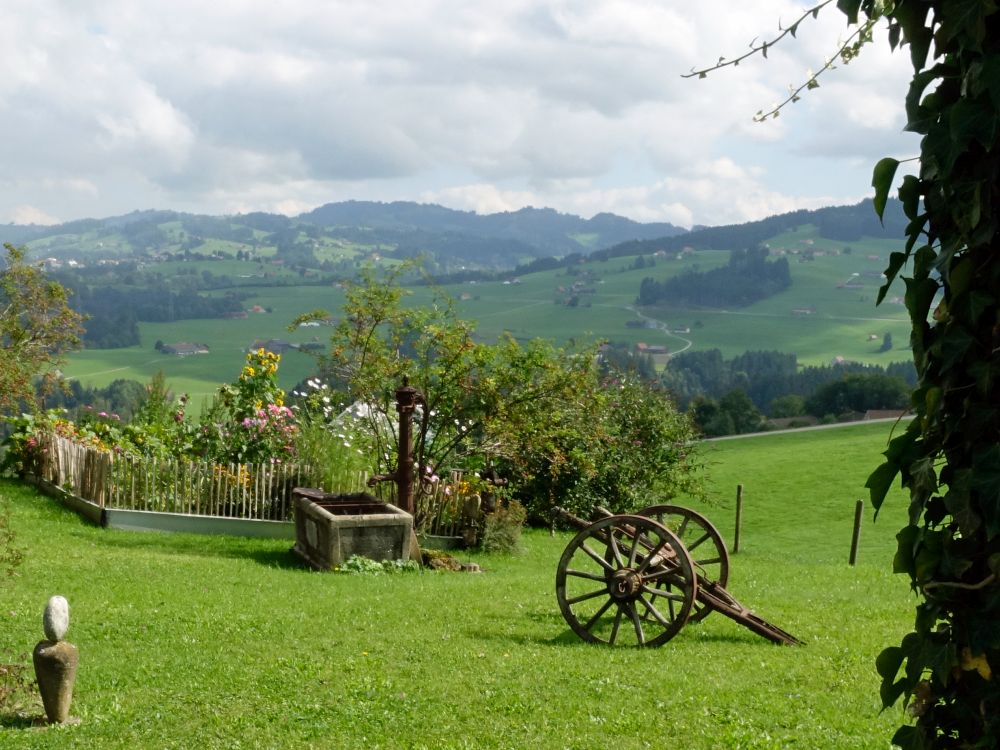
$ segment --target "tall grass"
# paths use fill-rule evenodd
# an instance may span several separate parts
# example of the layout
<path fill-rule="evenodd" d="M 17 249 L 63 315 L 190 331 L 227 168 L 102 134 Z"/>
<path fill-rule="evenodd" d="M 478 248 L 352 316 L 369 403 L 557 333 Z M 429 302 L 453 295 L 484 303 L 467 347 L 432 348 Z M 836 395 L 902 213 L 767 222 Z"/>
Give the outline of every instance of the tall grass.
<path fill-rule="evenodd" d="M 0 482 L 0 494 L 12 500 L 14 529 L 27 554 L 20 577 L 0 591 L 0 648 L 26 656 L 41 635 L 40 612 L 50 594 L 66 595 L 73 614 L 68 638 L 80 648 L 80 669 L 72 712 L 81 724 L 40 730 L 18 714 L 0 715 L 0 748 L 666 748 L 885 748 L 902 714 L 896 709 L 880 714 L 874 658 L 908 629 L 913 604 L 904 581 L 889 574 L 893 534 L 905 511 L 891 504 L 878 524 L 864 528 L 860 565 L 847 566 L 851 507 L 887 433 L 885 425 L 715 443 L 708 457 L 718 500 L 707 511 L 729 537 L 735 481 L 746 485 L 745 550 L 734 558 L 729 588 L 743 603 L 805 641 L 805 647 L 776 647 L 716 614 L 684 630 L 661 649 L 615 649 L 584 644 L 571 633 L 559 613 L 554 594 L 555 569 L 569 534 L 529 531 L 518 557 L 477 556 L 484 574 L 407 574 L 373 577 L 313 573 L 298 564 L 281 541 L 127 533 L 93 528 L 56 504 L 12 482 Z"/>

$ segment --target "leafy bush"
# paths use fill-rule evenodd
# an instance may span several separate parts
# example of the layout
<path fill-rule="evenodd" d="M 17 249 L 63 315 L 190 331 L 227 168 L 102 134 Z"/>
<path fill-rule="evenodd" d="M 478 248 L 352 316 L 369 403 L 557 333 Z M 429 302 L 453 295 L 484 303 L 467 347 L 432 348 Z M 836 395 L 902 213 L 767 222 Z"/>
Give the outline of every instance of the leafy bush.
<path fill-rule="evenodd" d="M 217 462 L 256 463 L 272 460 L 288 460 L 296 454 L 294 440 L 297 429 L 293 412 L 284 405 L 284 393 L 277 384 L 277 371 L 281 356 L 261 348 L 248 354 L 245 365 L 235 383 L 222 386 L 201 421 L 195 437 L 195 451 L 203 456 Z"/>
<path fill-rule="evenodd" d="M 527 518 L 527 511 L 516 499 L 500 506 L 494 511 L 486 515 L 481 536 L 480 543 L 482 550 L 489 553 L 510 554 L 518 552 L 520 548 L 521 532 Z"/>
<path fill-rule="evenodd" d="M 508 448 L 499 465 L 503 474 L 509 478 L 514 496 L 525 506 L 529 517 L 540 523 L 551 520 L 551 507 L 558 505 L 585 516 L 596 503 L 616 512 L 629 511 L 683 493 L 700 495 L 699 465 L 693 457 L 695 430 L 689 416 L 678 413 L 668 395 L 634 378 L 627 376 L 595 383 L 583 392 L 588 395 L 559 405 L 558 409 L 537 416 L 532 428 L 507 434 Z"/>

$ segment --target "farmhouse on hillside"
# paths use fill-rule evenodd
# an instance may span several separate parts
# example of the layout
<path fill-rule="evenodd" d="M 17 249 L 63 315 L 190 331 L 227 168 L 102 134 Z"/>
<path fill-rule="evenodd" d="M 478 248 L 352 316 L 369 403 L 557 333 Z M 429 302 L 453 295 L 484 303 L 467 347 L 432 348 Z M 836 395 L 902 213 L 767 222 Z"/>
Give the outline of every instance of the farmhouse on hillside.
<path fill-rule="evenodd" d="M 183 357 L 198 354 L 207 354 L 211 352 L 209 348 L 206 344 L 196 343 L 179 342 L 171 344 L 164 344 L 158 349 L 162 353 Z"/>

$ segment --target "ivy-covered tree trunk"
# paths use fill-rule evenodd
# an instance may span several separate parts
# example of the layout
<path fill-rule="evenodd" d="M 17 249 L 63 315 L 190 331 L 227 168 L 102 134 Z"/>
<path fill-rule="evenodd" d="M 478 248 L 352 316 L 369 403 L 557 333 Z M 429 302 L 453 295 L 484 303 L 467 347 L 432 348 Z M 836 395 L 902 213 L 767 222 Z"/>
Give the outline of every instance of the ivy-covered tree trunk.
<path fill-rule="evenodd" d="M 868 480 L 876 509 L 897 475 L 910 493 L 909 523 L 899 533 L 894 568 L 909 575 L 920 598 L 913 632 L 879 656 L 883 703 L 888 707 L 904 695 L 915 724 L 901 727 L 893 741 L 905 748 L 1000 748 L 1000 456 L 1000 143 L 1000 14 L 996 0 L 839 0 L 838 5 L 854 23 L 860 15 L 888 18 L 891 44 L 907 44 L 915 72 L 906 99 L 907 129 L 922 134 L 918 175 L 905 177 L 898 192 L 910 221 L 905 251 L 892 254 L 880 300 L 895 277 L 903 274 L 906 303 L 912 323 L 911 344 L 920 380 L 912 398 L 915 420 L 889 444 L 885 462 Z M 875 169 L 876 207 L 883 208 L 899 162 L 884 158 Z"/>

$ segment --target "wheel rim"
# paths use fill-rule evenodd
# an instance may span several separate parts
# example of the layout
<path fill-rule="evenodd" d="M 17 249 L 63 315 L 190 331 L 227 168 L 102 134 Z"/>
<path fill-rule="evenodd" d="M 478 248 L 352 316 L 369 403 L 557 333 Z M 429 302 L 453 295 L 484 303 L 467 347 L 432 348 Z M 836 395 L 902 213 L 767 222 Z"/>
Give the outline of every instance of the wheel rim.
<path fill-rule="evenodd" d="M 573 631 L 583 640 L 614 645 L 659 646 L 675 635 L 685 623 L 692 612 L 697 593 L 696 571 L 690 557 L 676 535 L 653 519 L 641 516 L 621 515 L 602 519 L 580 531 L 570 542 L 563 553 L 557 570 L 556 591 L 561 612 Z"/>
<path fill-rule="evenodd" d="M 724 589 L 728 581 L 729 569 L 729 554 L 722 536 L 714 526 L 706 517 L 695 511 L 682 506 L 664 504 L 650 506 L 637 512 L 638 515 L 653 519 L 674 533 L 685 547 L 691 558 L 701 582 L 715 584 Z M 700 621 L 714 610 L 697 601 L 688 620 Z"/>

